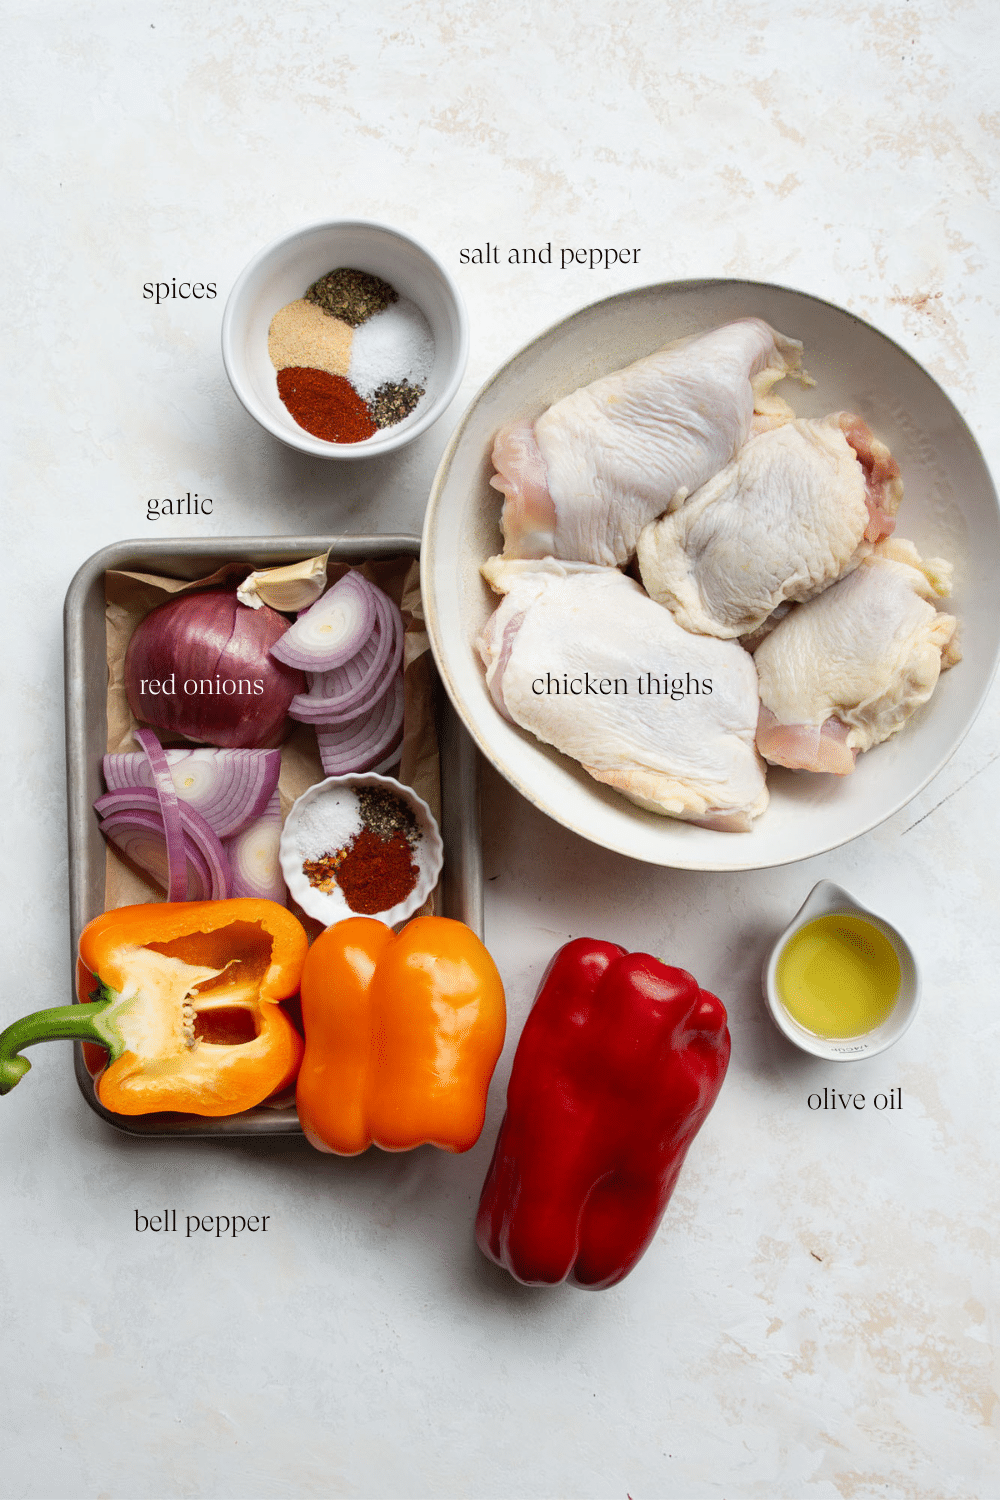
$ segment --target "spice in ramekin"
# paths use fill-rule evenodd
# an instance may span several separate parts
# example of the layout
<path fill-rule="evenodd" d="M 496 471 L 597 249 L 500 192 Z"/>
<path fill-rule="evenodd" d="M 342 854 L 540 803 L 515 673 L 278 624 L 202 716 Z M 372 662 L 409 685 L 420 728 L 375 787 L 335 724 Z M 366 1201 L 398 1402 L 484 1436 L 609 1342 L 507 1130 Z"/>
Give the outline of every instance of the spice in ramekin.
<path fill-rule="evenodd" d="M 414 411 L 425 392 L 423 386 L 413 385 L 405 380 L 397 384 L 387 383 L 380 386 L 366 403 L 376 426 L 380 429 L 396 424 Z"/>
<path fill-rule="evenodd" d="M 380 277 L 343 266 L 316 280 L 300 300 L 286 305 L 273 317 L 269 331 L 269 356 L 278 373 L 278 393 L 296 423 L 322 440 L 344 444 L 359 442 L 410 417 L 425 395 L 434 362 L 434 336 L 421 309 Z"/>
<path fill-rule="evenodd" d="M 333 828 L 326 831 L 323 853 L 316 851 L 317 835 L 322 825 L 318 807 L 300 839 L 303 855 L 302 871 L 315 889 L 328 893 L 339 887 L 350 910 L 368 916 L 391 910 L 409 895 L 419 879 L 420 869 L 413 855 L 419 844 L 420 831 L 415 815 L 404 799 L 388 788 L 373 786 L 340 794 Z"/>
<path fill-rule="evenodd" d="M 388 282 L 370 273 L 351 268 L 341 267 L 326 274 L 311 285 L 305 293 L 305 300 L 319 306 L 327 314 L 339 319 L 355 328 L 396 301 L 399 294 Z"/>
<path fill-rule="evenodd" d="M 372 436 L 377 429 L 367 406 L 347 379 L 341 375 L 332 375 L 320 369 L 289 367 L 278 371 L 278 389 L 282 400 L 298 425 L 313 435 L 327 441 L 341 443 L 354 443 Z"/>
<path fill-rule="evenodd" d="M 353 331 L 345 320 L 330 316 L 321 308 L 303 298 L 288 304 L 276 313 L 270 324 L 268 335 L 268 353 L 276 370 L 292 367 L 318 369 L 332 375 L 346 377 L 349 369 Z"/>
<path fill-rule="evenodd" d="M 390 910 L 404 900 L 415 887 L 420 871 L 412 857 L 411 847 L 402 831 L 397 831 L 388 838 L 382 838 L 367 827 L 355 836 L 342 854 L 336 869 L 337 882 L 350 909 L 358 914 L 371 915 Z"/>
<path fill-rule="evenodd" d="M 364 825 L 381 838 L 388 839 L 398 832 L 402 833 L 411 847 L 415 847 L 419 837 L 417 821 L 412 809 L 399 795 L 384 787 L 372 786 L 359 788 L 358 795 L 359 808 Z"/>
<path fill-rule="evenodd" d="M 348 377 L 365 402 L 370 402 L 384 384 L 400 385 L 404 382 L 424 392 L 433 366 L 434 342 L 427 320 L 414 302 L 401 297 L 390 307 L 369 319 L 354 331 Z"/>

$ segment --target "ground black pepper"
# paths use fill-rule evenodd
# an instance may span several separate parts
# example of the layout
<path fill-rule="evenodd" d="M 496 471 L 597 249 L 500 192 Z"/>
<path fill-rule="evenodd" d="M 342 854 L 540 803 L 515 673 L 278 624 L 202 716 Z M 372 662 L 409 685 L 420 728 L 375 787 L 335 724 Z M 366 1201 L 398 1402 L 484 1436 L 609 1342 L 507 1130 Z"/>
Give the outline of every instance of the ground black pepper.
<path fill-rule="evenodd" d="M 402 832 L 411 847 L 415 847 L 419 837 L 416 819 L 412 809 L 396 794 L 385 788 L 377 787 L 363 787 L 357 792 L 363 824 L 383 840 L 390 840 L 397 831 Z"/>
<path fill-rule="evenodd" d="M 405 380 L 396 384 L 388 382 L 378 387 L 374 394 L 367 403 L 372 418 L 377 428 L 384 428 L 400 422 L 414 410 L 425 393 L 425 387 L 418 385 L 413 385 Z"/>

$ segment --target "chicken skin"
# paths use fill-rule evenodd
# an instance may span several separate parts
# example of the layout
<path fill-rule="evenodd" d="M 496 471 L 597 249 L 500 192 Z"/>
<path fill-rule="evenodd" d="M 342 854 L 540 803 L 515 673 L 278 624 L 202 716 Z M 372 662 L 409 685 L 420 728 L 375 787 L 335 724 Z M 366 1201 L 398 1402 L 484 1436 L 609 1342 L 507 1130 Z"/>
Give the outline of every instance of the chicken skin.
<path fill-rule="evenodd" d="M 796 419 L 749 440 L 734 460 L 671 512 L 644 528 L 638 540 L 637 557 L 644 587 L 686 629 L 723 638 L 738 638 L 757 630 L 781 603 L 813 598 L 870 554 L 874 543 L 891 532 L 902 493 L 898 467 L 859 417 L 843 412 L 819 419 Z"/>
<path fill-rule="evenodd" d="M 950 594 L 951 565 L 938 559 L 923 561 L 911 543 L 896 539 L 881 543 L 857 568 L 814 599 L 791 610 L 754 652 L 760 683 L 761 708 L 756 745 L 769 763 L 844 776 L 854 770 L 857 753 L 889 739 L 930 698 L 942 669 L 959 661 L 955 618 L 937 609 L 937 600 Z"/>
<path fill-rule="evenodd" d="M 763 765 L 753 745 L 759 703 L 753 660 L 737 643 L 688 634 L 631 579 L 614 569 L 547 561 L 538 564 L 494 562 L 487 576 L 505 597 L 485 626 L 477 643 L 493 700 L 508 719 L 579 762 L 591 776 L 652 811 L 727 831 L 747 831 L 768 802 Z"/>
<path fill-rule="evenodd" d="M 501 519 L 505 558 L 553 557 L 618 567 L 631 559 L 642 527 L 706 482 L 734 457 L 751 433 L 757 411 L 760 426 L 792 417 L 791 409 L 770 391 L 775 383 L 801 367 L 801 345 L 776 332 L 760 319 L 749 318 L 679 341 L 556 402 L 534 422 L 520 421 L 502 429 L 494 442 L 492 485 L 506 496 Z"/>

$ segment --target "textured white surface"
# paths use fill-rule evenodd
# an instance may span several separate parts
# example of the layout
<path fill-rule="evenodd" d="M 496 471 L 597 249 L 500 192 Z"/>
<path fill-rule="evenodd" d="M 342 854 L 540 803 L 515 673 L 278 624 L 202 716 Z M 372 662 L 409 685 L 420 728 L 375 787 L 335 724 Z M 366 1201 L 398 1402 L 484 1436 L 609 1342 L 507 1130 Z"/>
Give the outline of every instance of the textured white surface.
<path fill-rule="evenodd" d="M 970 736 L 940 776 L 886 825 L 824 858 L 756 874 L 703 875 L 638 865 L 576 839 L 484 774 L 488 938 L 508 985 L 512 1020 L 482 1143 L 462 1159 L 425 1151 L 340 1162 L 295 1143 L 147 1143 L 114 1135 L 84 1106 L 64 1048 L 38 1050 L 32 1074 L 0 1107 L 5 1445 L 2 1488 L 6 1496 L 739 1497 L 996 1497 L 997 965 L 1000 698 L 995 691 Z M 489 370 L 555 318 L 612 291 L 678 276 L 735 275 L 793 284 L 859 312 L 896 339 L 939 378 L 998 464 L 997 110 L 989 0 L 888 0 L 869 8 L 837 0 L 818 14 L 796 3 L 638 6 L 635 1 L 333 4 L 37 2 L 4 7 L 6 361 L 4 764 L 11 790 L 3 848 L 6 1018 L 68 996 L 59 600 L 80 561 L 121 536 L 416 529 L 446 431 Z M 654 1245 L 628 1281 L 606 1294 L 526 1292 L 477 1254 L 470 1228 L 518 1029 L 548 956 L 566 937 L 590 932 L 689 966 L 730 1008 L 735 1062 Z M 254 426 L 227 387 L 217 346 L 224 295 L 250 254 L 279 233 L 328 214 L 394 222 L 432 245 L 460 279 L 474 330 L 468 378 L 448 417 L 401 454 L 345 468 L 291 452 Z M 918 1021 L 892 1052 L 836 1069 L 798 1054 L 774 1030 L 759 999 L 759 968 L 771 940 L 822 875 L 839 882 L 902 929 L 917 949 L 928 988 Z M 234 1241 L 134 1232 L 134 1212 L 270 1213 L 268 1232 Z M 832 1084 L 845 1091 L 903 1089 L 899 1113 L 809 1111 L 807 1095 Z M 555 266 L 460 265 L 459 248 L 552 241 Z M 642 246 L 638 267 L 559 270 L 560 246 Z M 193 492 L 215 498 L 212 518 L 146 521 L 146 499 Z M 143 301 L 143 282 L 216 281 L 216 301 Z"/>

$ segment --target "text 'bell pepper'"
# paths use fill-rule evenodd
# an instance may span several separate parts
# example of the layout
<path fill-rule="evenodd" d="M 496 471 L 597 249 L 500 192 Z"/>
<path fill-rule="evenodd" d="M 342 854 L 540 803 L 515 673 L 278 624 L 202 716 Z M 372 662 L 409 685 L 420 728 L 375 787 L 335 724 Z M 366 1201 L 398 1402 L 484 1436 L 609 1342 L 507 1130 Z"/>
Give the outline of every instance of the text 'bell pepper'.
<path fill-rule="evenodd" d="M 503 986 L 490 955 L 476 935 L 461 922 L 441 917 L 417 917 L 398 935 L 377 919 L 357 916 L 333 925 L 314 941 L 305 964 L 301 992 L 306 1048 L 297 1084 L 296 1103 L 303 1130 L 317 1150 L 355 1156 L 373 1144 L 392 1152 L 430 1143 L 452 1153 L 469 1150 L 482 1132 L 489 1084 L 504 1041 L 506 1019 Z"/>
<path fill-rule="evenodd" d="M 716 1099 L 728 1065 L 730 1044 L 725 1007 L 684 971 L 608 942 L 579 938 L 558 951 L 545 974 L 516 1051 L 507 1097 L 507 1109 L 479 1205 L 476 1233 L 481 1250 L 525 1285 L 553 1285 L 566 1281 L 581 1288 L 604 1289 L 618 1282 L 636 1265 L 657 1230 L 689 1146 Z"/>
<path fill-rule="evenodd" d="M 101 1045 L 110 1056 L 96 1083 L 97 1096 L 107 1109 L 125 1116 L 167 1111 L 222 1117 L 249 1109 L 294 1080 L 303 1050 L 302 1039 L 278 1002 L 297 993 L 308 944 L 304 928 L 285 908 L 267 900 L 236 899 L 221 901 L 143 904 L 110 910 L 87 925 L 79 944 L 78 992 L 83 1003 L 35 1013 L 16 1022 L 0 1035 L 0 1093 L 8 1092 L 31 1066 L 19 1049 L 44 1040 L 73 1039 Z"/>

